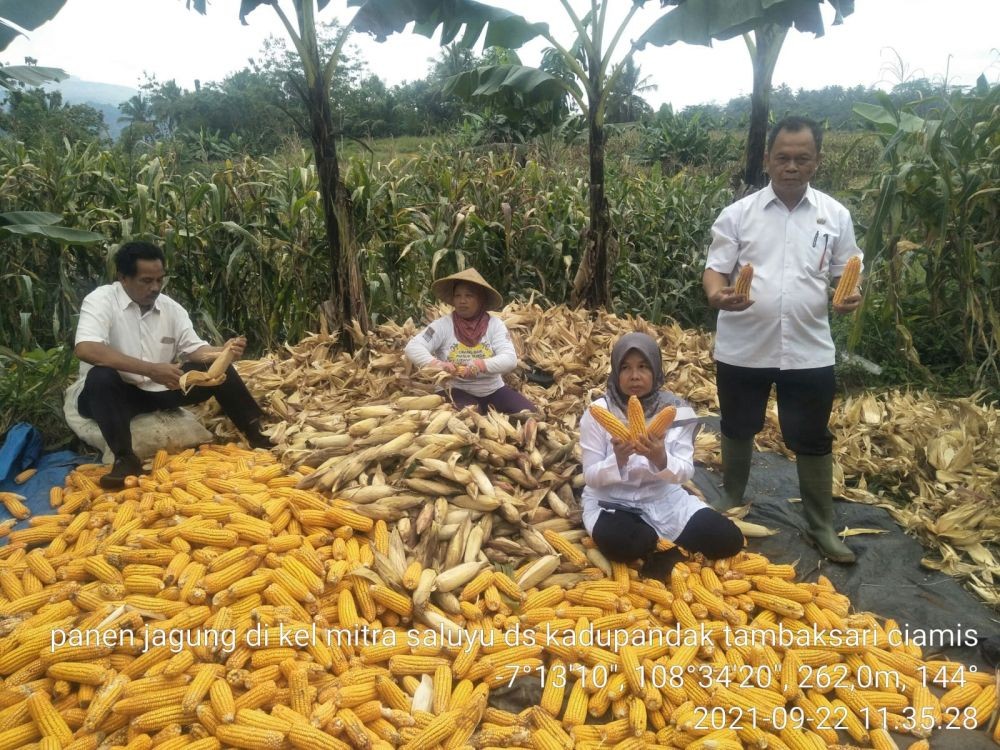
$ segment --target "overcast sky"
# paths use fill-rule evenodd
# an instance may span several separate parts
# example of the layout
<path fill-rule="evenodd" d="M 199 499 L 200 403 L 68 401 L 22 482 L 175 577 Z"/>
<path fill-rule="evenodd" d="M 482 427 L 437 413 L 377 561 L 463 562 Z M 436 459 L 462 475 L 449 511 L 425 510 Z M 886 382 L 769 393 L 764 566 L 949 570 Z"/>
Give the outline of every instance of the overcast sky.
<path fill-rule="evenodd" d="M 241 26 L 236 15 L 240 0 L 211 0 L 207 17 L 185 9 L 185 0 L 70 0 L 54 20 L 9 46 L 0 59 L 8 64 L 21 64 L 25 56 L 35 57 L 41 65 L 60 67 L 80 79 L 136 86 L 145 70 L 163 81 L 173 78 L 183 87 L 192 89 L 195 78 L 205 82 L 218 80 L 246 65 L 269 34 L 285 35 L 273 9 L 262 6 L 249 16 L 249 26 Z M 841 26 L 830 26 L 830 10 L 825 38 L 790 31 L 774 74 L 774 86 L 785 83 L 795 89 L 863 85 L 891 86 L 902 78 L 923 77 L 970 85 L 983 72 L 992 83 L 1000 80 L 1000 0 L 857 0 L 855 13 Z M 678 109 L 691 104 L 713 101 L 724 102 L 751 90 L 751 69 L 745 44 L 738 38 L 707 48 L 678 44 L 663 48 L 650 47 L 636 55 L 643 72 L 659 88 L 645 97 L 655 107 L 666 101 Z M 424 76 L 439 47 L 434 41 L 405 32 L 378 44 L 369 37 L 354 36 L 371 71 L 391 85 Z M 494 4 L 524 15 L 529 21 L 547 21 L 563 44 L 573 41 L 566 18 L 557 0 L 492 0 Z M 655 0 L 632 20 L 623 40 L 637 38 L 662 11 Z M 332 0 L 319 19 L 348 21 L 355 12 L 342 0 Z M 542 44 L 537 44 L 521 53 L 524 63 L 536 64 Z M 615 9 L 622 13 L 630 4 L 629 0 L 615 0 Z M 576 8 L 590 4 L 571 0 Z"/>

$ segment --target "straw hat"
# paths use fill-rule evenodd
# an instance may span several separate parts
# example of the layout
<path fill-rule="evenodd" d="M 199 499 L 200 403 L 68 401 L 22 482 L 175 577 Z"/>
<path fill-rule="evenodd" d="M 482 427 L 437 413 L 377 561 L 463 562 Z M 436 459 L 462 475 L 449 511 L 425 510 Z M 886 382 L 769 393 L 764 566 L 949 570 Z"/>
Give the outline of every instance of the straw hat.
<path fill-rule="evenodd" d="M 462 271 L 437 280 L 431 286 L 432 293 L 441 300 L 449 304 L 453 304 L 455 286 L 458 282 L 462 282 L 479 286 L 485 291 L 486 297 L 485 309 L 497 311 L 503 307 L 503 297 L 473 268 L 468 268 Z"/>

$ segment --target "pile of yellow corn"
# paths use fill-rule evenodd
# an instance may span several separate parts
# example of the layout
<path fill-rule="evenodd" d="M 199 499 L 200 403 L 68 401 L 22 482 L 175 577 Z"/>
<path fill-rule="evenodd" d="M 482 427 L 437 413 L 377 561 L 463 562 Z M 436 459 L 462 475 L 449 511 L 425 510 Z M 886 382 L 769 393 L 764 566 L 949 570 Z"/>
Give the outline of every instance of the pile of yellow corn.
<path fill-rule="evenodd" d="M 405 478 L 438 482 L 453 496 L 472 496 L 467 486 L 436 470 L 460 451 L 462 467 L 477 463 L 502 499 L 514 496 L 523 520 L 558 524 L 562 514 L 575 512 L 567 484 L 579 482 L 578 421 L 585 407 L 604 393 L 612 345 L 622 334 L 637 330 L 651 333 L 662 347 L 667 387 L 691 403 L 699 413 L 718 412 L 710 334 L 670 324 L 654 326 L 643 320 L 565 307 L 512 303 L 497 314 L 509 328 L 521 357 L 556 377 L 550 388 L 520 381 L 516 372 L 512 383 L 540 408 L 532 430 L 506 419 L 458 413 L 452 421 L 416 398 L 398 396 L 432 391 L 436 386 L 416 373 L 402 354 L 406 341 L 418 331 L 418 323 L 386 321 L 366 335 L 356 331 L 354 356 L 336 351 L 337 337 L 319 333 L 256 361 L 239 361 L 236 366 L 275 422 L 272 436 L 282 461 L 288 466 L 327 464 L 323 484 L 336 481 L 338 496 L 357 492 L 358 502 L 370 502 L 372 517 L 399 518 L 421 505 L 421 491 L 400 481 Z M 989 604 L 1000 606 L 1000 595 L 994 573 L 999 561 L 992 551 L 1000 540 L 1000 530 L 988 521 L 997 515 L 989 501 L 1000 486 L 1000 409 L 975 397 L 945 400 L 925 392 L 859 393 L 835 404 L 830 425 L 835 435 L 834 492 L 853 501 L 880 505 L 929 548 L 923 564 L 958 577 Z M 764 428 L 755 441 L 758 448 L 790 454 L 780 437 L 777 410 L 771 403 Z M 709 466 L 719 466 L 719 442 L 716 433 L 703 429 L 697 436 L 695 460 Z M 371 459 L 377 439 L 388 440 L 409 433 L 414 437 L 399 455 L 359 464 L 358 455 Z M 523 544 L 503 535 L 496 545 L 483 546 L 497 563 L 508 553 L 516 557 Z M 230 421 L 203 411 L 203 418 L 220 438 L 235 437 Z M 414 470 L 412 455 L 438 452 Z M 428 312 L 429 320 L 449 311 L 440 306 Z M 446 529 L 459 528 L 452 510 Z M 518 549 L 507 552 L 508 538 Z M 532 549 L 541 554 L 537 537 Z M 497 512 L 511 512 L 506 503 Z"/>
<path fill-rule="evenodd" d="M 459 561 L 445 569 L 425 568 L 407 549 L 399 529 L 357 513 L 349 503 L 295 487 L 308 469 L 290 475 L 266 452 L 210 445 L 175 456 L 157 455 L 152 473 L 115 495 L 103 492 L 95 481 L 102 468 L 81 469 L 51 494 L 54 515 L 32 517 L 28 528 L 11 532 L 0 556 L 0 750 L 66 748 L 166 749 L 392 748 L 654 748 L 796 750 L 831 747 L 841 739 L 878 749 L 897 747 L 886 729 L 925 738 L 934 726 L 986 726 L 997 705 L 994 679 L 947 662 L 926 661 L 893 622 L 849 612 L 849 602 L 826 580 L 795 584 L 795 569 L 747 552 L 710 565 L 693 560 L 677 566 L 666 583 L 641 579 L 625 565 L 609 563 L 579 535 L 546 529 L 542 535 L 554 551 L 513 568 L 489 565 L 470 537 Z M 507 684 L 526 682 L 539 692 L 538 703 L 516 712 L 498 707 L 495 697 Z"/>

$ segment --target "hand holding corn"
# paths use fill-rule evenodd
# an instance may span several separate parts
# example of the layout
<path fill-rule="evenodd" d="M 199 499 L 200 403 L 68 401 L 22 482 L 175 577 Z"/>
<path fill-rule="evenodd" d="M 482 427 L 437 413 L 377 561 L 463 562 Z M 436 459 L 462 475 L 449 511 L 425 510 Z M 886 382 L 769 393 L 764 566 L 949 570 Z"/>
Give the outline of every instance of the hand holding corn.
<path fill-rule="evenodd" d="M 613 436 L 611 440 L 613 450 L 620 470 L 624 468 L 628 461 L 630 456 L 635 452 L 634 447 L 631 441 L 622 440 Z"/>
<path fill-rule="evenodd" d="M 842 314 L 853 312 L 860 304 L 862 298 L 860 292 L 861 256 L 853 256 L 847 263 L 843 274 L 839 280 L 832 301 L 835 312 Z"/>
<path fill-rule="evenodd" d="M 231 350 L 234 360 L 240 360 L 244 354 L 247 342 L 246 338 L 242 336 L 238 336 L 230 339 L 226 342 L 225 347 L 227 347 Z"/>
<path fill-rule="evenodd" d="M 664 471 L 667 467 L 667 456 L 664 444 L 662 438 L 655 438 L 651 435 L 647 435 L 640 437 L 634 441 L 633 447 L 635 453 L 646 458 L 652 466 L 659 471 Z"/>
<path fill-rule="evenodd" d="M 439 370 L 453 375 L 456 374 L 457 368 L 453 363 L 444 360 L 434 359 L 429 363 L 428 367 L 435 368 Z"/>
<path fill-rule="evenodd" d="M 634 448 L 640 438 L 648 438 L 654 441 L 662 441 L 674 419 L 676 415 L 676 408 L 672 406 L 666 407 L 656 414 L 648 424 L 645 421 L 640 401 L 634 395 L 629 398 L 628 415 L 630 424 L 627 426 L 623 423 L 608 410 L 600 406 L 592 405 L 589 409 L 591 416 L 611 435 L 613 445 L 616 440 L 629 444 Z"/>
<path fill-rule="evenodd" d="M 165 386 L 171 390 L 177 390 L 179 387 L 179 382 L 184 373 L 180 366 L 174 363 L 155 363 L 149 365 L 148 370 L 145 374 L 153 381 Z"/>
<path fill-rule="evenodd" d="M 188 393 L 194 386 L 211 387 L 219 385 L 225 381 L 227 369 L 236 358 L 233 343 L 241 339 L 231 339 L 223 348 L 221 352 L 216 356 L 213 362 L 205 372 L 194 370 L 186 372 L 179 378 L 179 385 L 182 392 Z M 241 350 L 245 345 L 245 339 L 242 339 Z"/>

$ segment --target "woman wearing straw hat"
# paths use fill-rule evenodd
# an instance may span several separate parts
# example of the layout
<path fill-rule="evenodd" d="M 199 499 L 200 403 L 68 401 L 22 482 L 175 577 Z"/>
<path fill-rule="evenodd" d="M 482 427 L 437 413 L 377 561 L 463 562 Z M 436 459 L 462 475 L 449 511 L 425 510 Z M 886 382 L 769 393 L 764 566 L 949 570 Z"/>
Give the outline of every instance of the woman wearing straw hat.
<path fill-rule="evenodd" d="M 437 298 L 454 307 L 452 314 L 434 321 L 410 340 L 405 349 L 406 356 L 418 367 L 430 367 L 445 371 L 454 376 L 447 381 L 452 401 L 459 408 L 475 404 L 483 414 L 491 406 L 499 412 L 510 413 L 535 410 L 534 405 L 518 392 L 504 383 L 502 375 L 513 370 L 517 364 L 517 356 L 505 324 L 498 318 L 490 315 L 488 311 L 501 309 L 503 303 L 501 295 L 474 269 L 470 269 L 439 279 L 432 284 L 432 292 Z"/>

